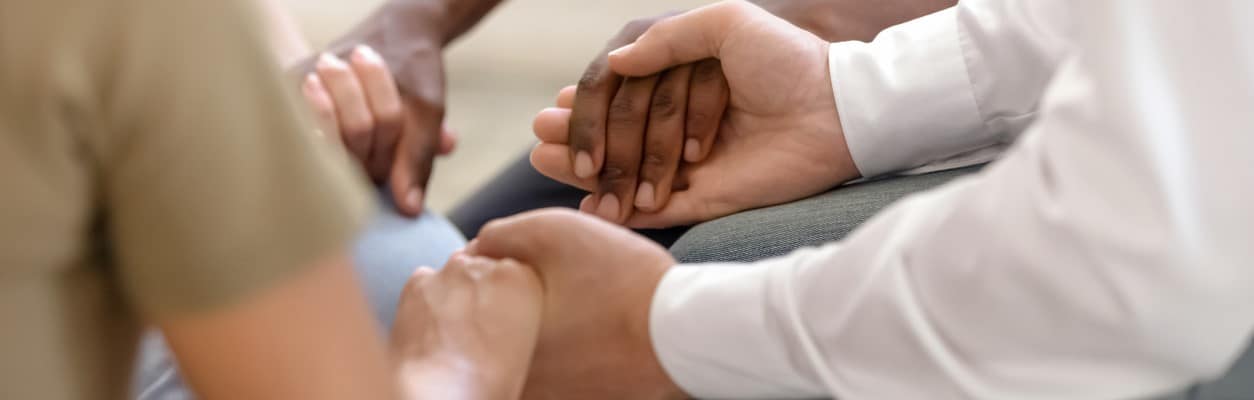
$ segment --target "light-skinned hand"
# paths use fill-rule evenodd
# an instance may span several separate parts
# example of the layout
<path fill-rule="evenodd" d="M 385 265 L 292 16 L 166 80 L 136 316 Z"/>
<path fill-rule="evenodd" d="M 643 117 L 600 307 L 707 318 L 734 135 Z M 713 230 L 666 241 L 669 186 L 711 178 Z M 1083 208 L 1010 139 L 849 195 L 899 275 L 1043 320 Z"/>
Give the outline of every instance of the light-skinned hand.
<path fill-rule="evenodd" d="M 528 399 L 659 399 L 682 398 L 683 394 L 666 374 L 653 352 L 648 326 L 648 316 L 653 292 L 663 275 L 675 262 L 666 250 L 649 240 L 621 227 L 588 215 L 565 209 L 546 209 L 490 222 L 466 249 L 467 253 L 486 257 L 515 259 L 536 269 L 545 291 L 542 324 L 523 398 Z"/>
<path fill-rule="evenodd" d="M 709 156 L 700 163 L 681 165 L 673 185 L 674 191 L 665 206 L 653 212 L 635 212 L 623 222 L 629 227 L 656 228 L 697 223 L 749 209 L 779 204 L 808 197 L 860 176 L 849 153 L 840 124 L 827 65 L 828 42 L 744 1 L 724 1 L 658 22 L 634 43 L 609 54 L 609 66 L 624 76 L 648 76 L 669 68 L 711 58 L 720 60 L 732 94 Z M 594 192 L 599 188 L 598 180 L 578 177 L 570 157 L 570 114 L 562 110 L 569 100 L 562 97 L 558 107 L 538 114 L 534 126 L 540 144 L 532 151 L 532 164 L 546 176 Z M 595 212 L 601 200 L 595 196 L 586 199 L 580 210 Z"/>

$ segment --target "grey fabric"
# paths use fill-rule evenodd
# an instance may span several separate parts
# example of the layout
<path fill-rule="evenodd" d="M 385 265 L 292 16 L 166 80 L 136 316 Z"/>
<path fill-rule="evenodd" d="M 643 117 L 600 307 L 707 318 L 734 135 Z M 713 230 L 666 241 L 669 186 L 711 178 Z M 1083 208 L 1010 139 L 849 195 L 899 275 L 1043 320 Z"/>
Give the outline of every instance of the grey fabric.
<path fill-rule="evenodd" d="M 530 163 L 530 146 L 528 150 L 501 171 L 449 214 L 449 218 L 467 238 L 475 238 L 482 226 L 492 220 L 546 207 L 578 208 L 580 201 L 589 194 L 581 189 L 551 179 L 539 173 Z M 662 229 L 638 229 L 634 231 L 664 246 L 669 246 L 689 228 L 687 226 Z"/>
<path fill-rule="evenodd" d="M 1224 377 L 1214 382 L 1206 383 L 1194 388 L 1190 393 L 1194 396 L 1188 400 L 1247 400 L 1254 399 L 1254 349 L 1247 348 L 1244 353 L 1229 370 Z"/>
<path fill-rule="evenodd" d="M 704 223 L 693 227 L 671 246 L 671 251 L 678 261 L 688 263 L 715 262 L 748 262 L 786 254 L 798 248 L 817 245 L 841 239 L 884 207 L 909 194 L 938 186 L 955 178 L 978 171 L 982 165 L 922 175 L 896 177 L 847 185 L 810 198 L 782 205 L 743 212 Z"/>

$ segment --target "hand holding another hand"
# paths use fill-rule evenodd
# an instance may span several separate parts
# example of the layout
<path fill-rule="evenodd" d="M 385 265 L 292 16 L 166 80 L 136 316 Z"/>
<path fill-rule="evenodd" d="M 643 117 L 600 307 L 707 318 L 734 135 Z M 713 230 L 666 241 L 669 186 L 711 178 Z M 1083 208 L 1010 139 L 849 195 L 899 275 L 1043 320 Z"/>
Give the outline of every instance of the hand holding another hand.
<path fill-rule="evenodd" d="M 666 227 L 701 222 L 748 209 L 784 203 L 816 194 L 859 176 L 844 141 L 827 66 L 827 42 L 745 1 L 725 1 L 658 22 L 634 43 L 608 55 L 611 68 L 624 76 L 646 76 L 678 66 L 713 58 L 719 59 L 731 94 L 707 160 L 681 165 L 677 170 L 669 200 L 650 211 L 625 212 L 609 220 L 640 228 Z M 548 177 L 595 192 L 605 185 L 604 171 L 600 180 L 577 175 L 577 160 L 571 160 L 576 119 L 559 110 L 569 101 L 559 98 L 559 109 L 543 111 L 534 125 L 542 143 L 532 151 L 532 164 Z M 598 194 L 581 209 L 599 211 L 604 202 L 604 194 Z"/>
<path fill-rule="evenodd" d="M 562 209 L 546 209 L 490 222 L 465 251 L 472 255 L 493 258 L 509 258 L 534 267 L 544 288 L 543 318 L 523 397 L 527 399 L 665 399 L 685 397 L 663 370 L 652 349 L 648 320 L 653 293 L 663 275 L 675 262 L 666 250 L 649 240 L 623 228 L 584 214 Z"/>

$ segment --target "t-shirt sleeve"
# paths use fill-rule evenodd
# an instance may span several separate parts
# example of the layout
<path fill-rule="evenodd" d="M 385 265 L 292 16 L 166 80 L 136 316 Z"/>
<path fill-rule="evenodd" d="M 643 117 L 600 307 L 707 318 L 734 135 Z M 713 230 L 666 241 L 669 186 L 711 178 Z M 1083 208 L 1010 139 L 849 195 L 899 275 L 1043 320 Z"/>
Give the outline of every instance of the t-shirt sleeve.
<path fill-rule="evenodd" d="M 157 315 L 207 310 L 227 305 L 282 281 L 322 258 L 344 250 L 371 207 L 363 180 L 340 150 L 317 136 L 281 79 L 251 4 L 244 0 L 126 0 L 127 21 L 119 21 L 120 44 L 111 57 L 112 71 L 104 104 L 109 128 L 101 169 L 104 224 L 121 284 L 139 309 Z"/>

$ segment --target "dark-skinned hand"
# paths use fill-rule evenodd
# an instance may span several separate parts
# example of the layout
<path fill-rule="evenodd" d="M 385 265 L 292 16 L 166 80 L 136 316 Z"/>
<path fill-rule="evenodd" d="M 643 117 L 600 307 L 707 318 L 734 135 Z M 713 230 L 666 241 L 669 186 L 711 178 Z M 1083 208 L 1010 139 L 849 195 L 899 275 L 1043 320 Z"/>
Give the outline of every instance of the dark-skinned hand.
<path fill-rule="evenodd" d="M 606 49 L 589 64 L 575 89 L 563 88 L 558 107 L 544 110 L 537 119 L 537 124 L 569 118 L 569 158 L 576 177 L 585 180 L 596 177 L 596 186 L 584 188 L 595 192 L 583 200 L 580 210 L 623 224 L 637 211 L 654 212 L 664 209 L 673 192 L 686 186 L 685 182 L 675 180 L 681 162 L 699 163 L 708 157 L 727 105 L 728 93 L 727 83 L 718 60 L 709 59 L 673 68 L 652 76 L 626 79 L 610 70 L 605 56 L 610 51 L 632 42 L 656 22 L 675 13 L 632 21 L 608 42 Z M 853 40 L 870 40 L 882 29 L 954 5 L 956 0 L 892 0 L 871 2 L 859 0 L 760 0 L 754 3 L 773 14 L 830 42 Z"/>

